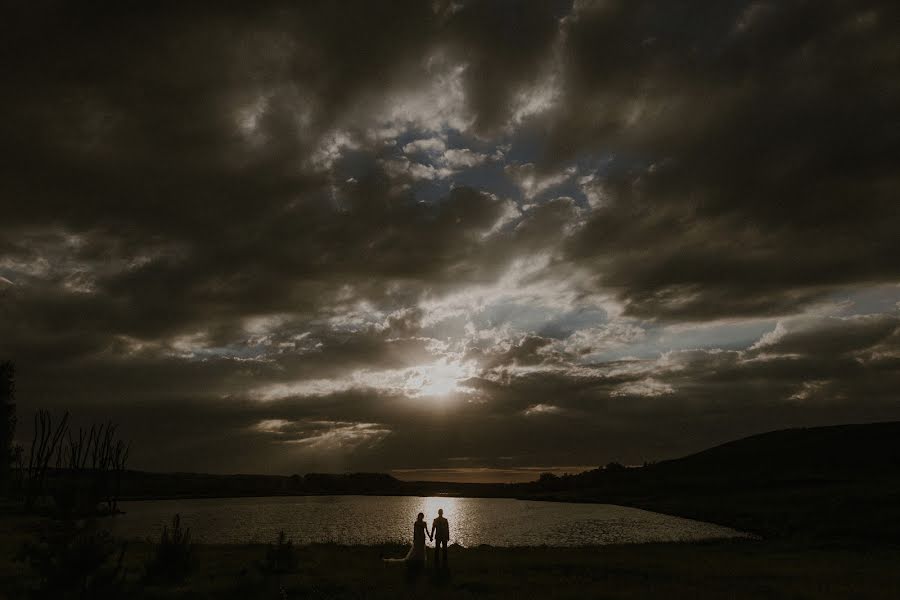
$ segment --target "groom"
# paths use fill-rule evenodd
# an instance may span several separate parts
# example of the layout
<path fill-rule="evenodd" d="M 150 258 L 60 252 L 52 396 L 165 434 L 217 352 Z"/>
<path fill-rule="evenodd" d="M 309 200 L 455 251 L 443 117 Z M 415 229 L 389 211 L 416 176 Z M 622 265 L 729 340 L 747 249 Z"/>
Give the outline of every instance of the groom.
<path fill-rule="evenodd" d="M 443 517 L 443 509 L 438 509 L 438 517 L 434 519 L 430 536 L 435 539 L 435 568 L 440 567 L 440 560 L 441 552 L 443 552 L 444 567 L 446 568 L 448 564 L 448 559 L 447 546 L 449 538 L 449 524 L 447 519 Z"/>

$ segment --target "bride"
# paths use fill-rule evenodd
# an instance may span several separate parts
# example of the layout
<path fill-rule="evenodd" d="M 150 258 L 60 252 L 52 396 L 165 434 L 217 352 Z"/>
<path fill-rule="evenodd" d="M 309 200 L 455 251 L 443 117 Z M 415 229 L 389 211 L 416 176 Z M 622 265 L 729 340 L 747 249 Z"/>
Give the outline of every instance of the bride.
<path fill-rule="evenodd" d="M 413 525 L 413 544 L 405 557 L 400 559 L 383 559 L 387 562 L 405 562 L 412 566 L 424 566 L 426 558 L 425 544 L 425 540 L 427 533 L 427 525 L 424 519 L 424 514 L 419 512 L 417 518 Z"/>

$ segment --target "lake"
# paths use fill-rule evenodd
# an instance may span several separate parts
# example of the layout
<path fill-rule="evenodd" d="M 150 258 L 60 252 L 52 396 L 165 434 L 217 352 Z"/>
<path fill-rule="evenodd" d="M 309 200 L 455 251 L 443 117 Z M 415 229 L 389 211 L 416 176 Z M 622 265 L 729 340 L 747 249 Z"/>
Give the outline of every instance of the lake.
<path fill-rule="evenodd" d="M 423 511 L 429 524 L 441 507 L 450 524 L 450 542 L 469 547 L 487 544 L 498 546 L 573 546 L 652 542 L 684 541 L 745 536 L 740 532 L 712 524 L 616 505 L 563 503 L 491 498 L 476 498 L 341 495 L 337 496 L 312 496 L 134 501 L 119 503 L 125 513 L 112 518 L 113 533 L 129 539 L 157 538 L 176 512 L 181 515 L 183 525 L 191 527 L 192 537 L 196 542 L 240 544 L 273 541 L 282 528 L 295 543 L 334 542 L 345 544 L 409 543 L 416 514 Z"/>

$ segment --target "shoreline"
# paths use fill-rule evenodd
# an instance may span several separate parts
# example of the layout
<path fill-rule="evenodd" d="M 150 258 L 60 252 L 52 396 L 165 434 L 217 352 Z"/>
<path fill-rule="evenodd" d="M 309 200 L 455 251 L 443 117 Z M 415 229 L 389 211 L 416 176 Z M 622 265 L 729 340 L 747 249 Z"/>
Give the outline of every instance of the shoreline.
<path fill-rule="evenodd" d="M 293 598 L 506 598 L 510 597 L 573 598 L 593 597 L 616 598 L 654 597 L 672 599 L 704 597 L 755 598 L 883 598 L 900 597 L 900 546 L 880 543 L 855 544 L 831 540 L 738 538 L 573 546 L 449 546 L 449 572 L 434 572 L 432 560 L 433 548 L 429 546 L 426 568 L 414 573 L 398 565 L 384 565 L 382 558 L 401 558 L 410 546 L 405 542 L 370 544 L 309 543 L 295 545 L 296 567 L 285 573 L 272 573 L 263 568 L 271 542 L 225 544 L 193 543 L 189 577 L 181 583 L 147 583 L 142 575 L 156 551 L 158 539 L 126 540 L 124 591 L 118 597 L 160 600 L 198 598 L 249 600 L 284 597 Z M 33 540 L 53 520 L 6 511 L 0 520 L 0 596 L 25 599 L 39 582 L 34 572 L 13 558 L 25 540 Z"/>
<path fill-rule="evenodd" d="M 334 496 L 391 497 L 412 497 L 427 498 L 432 497 L 498 499 L 565 504 L 589 504 L 617 506 L 650 512 L 676 518 L 705 523 L 728 529 L 738 534 L 729 537 L 761 540 L 767 537 L 762 532 L 762 528 L 755 530 L 751 527 L 738 527 L 727 519 L 719 519 L 705 518 L 696 514 L 687 514 L 670 510 L 661 510 L 645 503 L 632 503 L 613 499 L 583 498 L 576 498 L 553 496 L 546 497 L 512 496 L 486 496 L 455 494 L 430 495 L 426 494 L 373 492 L 369 493 L 347 493 L 321 492 L 323 493 L 279 494 L 215 495 L 160 496 L 123 498 L 118 502 L 146 502 L 176 500 L 215 500 L 261 498 L 321 497 Z M 724 537 L 711 539 L 730 539 Z"/>
<path fill-rule="evenodd" d="M 894 568 L 900 559 L 900 548 L 849 548 L 799 544 L 791 541 L 758 541 L 732 539 L 679 542 L 619 544 L 600 546 L 564 547 L 543 546 L 503 547 L 485 545 L 469 548 L 450 546 L 448 571 L 433 569 L 433 548 L 428 548 L 425 568 L 409 570 L 402 564 L 385 564 L 382 559 L 403 557 L 408 544 L 348 545 L 321 543 L 295 546 L 296 567 L 275 574 L 265 569 L 268 544 L 193 544 L 190 572 L 184 581 L 165 584 L 145 582 L 142 573 L 155 551 L 154 543 L 129 541 L 124 566 L 126 577 L 120 597 L 158 599 L 217 598 L 243 600 L 280 598 L 499 598 L 667 598 L 728 597 L 742 600 L 763 597 L 790 598 L 890 598 L 900 596 L 900 573 Z M 0 588 L 11 598 L 26 598 L 36 579 L 19 564 L 0 561 Z"/>

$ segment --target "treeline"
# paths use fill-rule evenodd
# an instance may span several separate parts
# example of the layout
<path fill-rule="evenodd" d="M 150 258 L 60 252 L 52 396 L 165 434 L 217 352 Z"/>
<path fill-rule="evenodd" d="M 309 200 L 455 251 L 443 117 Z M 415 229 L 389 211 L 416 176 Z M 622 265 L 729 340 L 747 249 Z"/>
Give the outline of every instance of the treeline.
<path fill-rule="evenodd" d="M 403 488 L 404 483 L 389 475 L 377 473 L 323 474 L 312 473 L 304 475 L 283 476 L 269 475 L 224 475 L 189 473 L 156 473 L 136 471 L 126 471 L 122 476 L 121 495 L 125 499 L 195 497 L 215 497 L 316 494 L 394 494 Z"/>
<path fill-rule="evenodd" d="M 303 475 L 296 474 L 290 476 L 237 474 L 233 475 L 190 473 L 161 473 L 134 471 L 127 471 L 122 475 L 121 494 L 122 500 L 181 498 L 310 495 L 337 495 L 344 494 L 367 495 L 418 495 L 423 496 L 444 495 L 478 497 L 508 497 L 521 493 L 524 488 L 513 484 L 501 484 L 403 481 L 384 473 L 354 473 L 338 474 L 310 473 Z"/>

